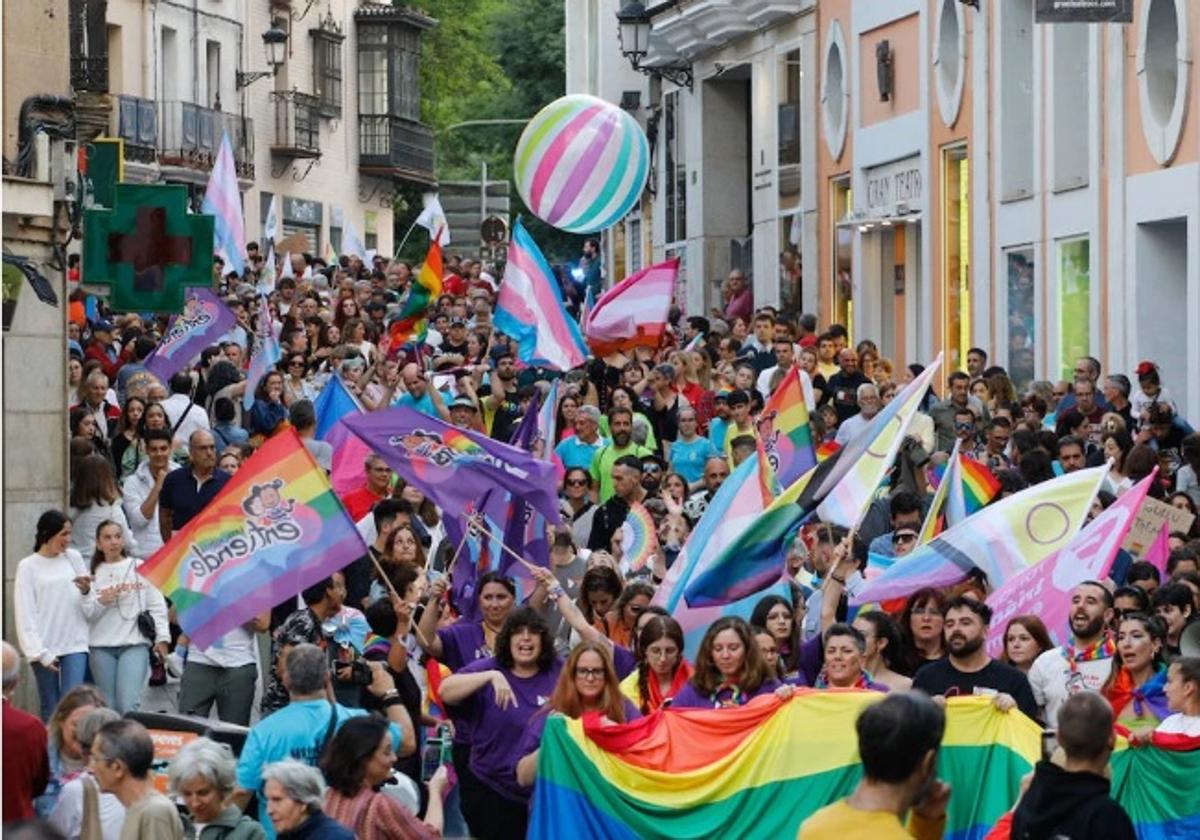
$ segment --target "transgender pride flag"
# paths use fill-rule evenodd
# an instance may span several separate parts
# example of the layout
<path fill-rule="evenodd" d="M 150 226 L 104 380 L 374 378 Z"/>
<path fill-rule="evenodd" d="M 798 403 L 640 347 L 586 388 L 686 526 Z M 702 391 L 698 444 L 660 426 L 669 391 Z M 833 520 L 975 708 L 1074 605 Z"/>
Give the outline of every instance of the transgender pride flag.
<path fill-rule="evenodd" d="M 494 322 L 496 328 L 517 341 L 519 358 L 526 364 L 566 371 L 584 364 L 588 356 L 588 351 L 578 325 L 566 311 L 557 280 L 541 252 L 518 218 L 513 228 L 504 277 L 496 302 Z"/>
<path fill-rule="evenodd" d="M 202 206 L 202 212 L 215 216 L 214 242 L 217 249 L 224 257 L 227 267 L 241 276 L 244 271 L 244 257 L 246 250 L 245 227 L 234 159 L 229 135 L 225 132 L 217 159 L 210 176 Z"/>

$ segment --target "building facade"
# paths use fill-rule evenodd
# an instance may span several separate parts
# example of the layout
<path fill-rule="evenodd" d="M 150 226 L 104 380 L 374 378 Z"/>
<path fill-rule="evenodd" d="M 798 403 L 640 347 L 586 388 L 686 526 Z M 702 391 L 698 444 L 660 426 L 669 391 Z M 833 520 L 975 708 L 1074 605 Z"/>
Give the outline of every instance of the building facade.
<path fill-rule="evenodd" d="M 719 304 L 719 283 L 734 266 L 751 275 L 756 302 L 788 306 L 848 325 L 855 339 L 872 338 L 897 365 L 944 355 L 947 371 L 963 367 L 967 348 L 982 346 L 1019 381 L 1068 377 L 1078 355 L 1097 356 L 1105 370 L 1131 371 L 1144 359 L 1154 360 L 1190 416 L 1200 416 L 1200 187 L 1200 80 L 1193 55 L 1200 38 L 1200 9 L 1185 0 L 1133 0 L 1131 23 L 1038 23 L 1033 0 L 978 4 L 949 0 L 824 0 L 799 4 L 694 0 L 653 6 L 649 64 L 688 64 L 695 78 L 691 88 L 643 77 L 641 101 L 667 125 L 656 146 L 655 199 L 643 264 L 678 250 L 686 254 L 686 309 L 694 313 Z M 626 72 L 614 18 L 568 32 L 568 89 L 574 92 L 590 47 L 580 31 L 599 39 L 600 72 Z"/>
<path fill-rule="evenodd" d="M 420 123 L 419 53 L 421 33 L 437 21 L 404 7 L 354 0 L 212 0 L 139 2 L 135 0 L 70 0 L 75 28 L 72 39 L 72 82 L 85 119 L 91 119 L 94 134 L 123 138 L 126 180 L 186 184 L 198 209 L 223 135 L 229 135 L 239 176 L 248 240 L 261 240 L 269 205 L 275 200 L 281 235 L 303 234 L 313 254 L 340 251 L 342 232 L 351 225 L 366 246 L 390 254 L 393 243 L 393 203 L 398 182 L 433 183 L 432 131 Z M 274 29 L 286 35 L 277 67 L 268 66 L 263 34 Z"/>

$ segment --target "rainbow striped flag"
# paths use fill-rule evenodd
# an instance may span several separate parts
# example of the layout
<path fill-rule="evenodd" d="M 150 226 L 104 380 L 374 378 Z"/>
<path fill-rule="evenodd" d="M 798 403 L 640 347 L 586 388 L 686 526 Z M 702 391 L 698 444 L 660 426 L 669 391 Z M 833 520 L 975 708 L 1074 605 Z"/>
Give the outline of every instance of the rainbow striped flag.
<path fill-rule="evenodd" d="M 513 226 L 504 278 L 496 300 L 494 323 L 497 329 L 517 341 L 519 359 L 527 365 L 552 368 L 565 371 L 583 365 L 588 360 L 588 350 L 578 324 L 567 314 L 558 281 L 542 253 L 519 219 Z"/>
<path fill-rule="evenodd" d="M 966 514 L 970 515 L 979 511 L 995 498 L 1001 488 L 999 481 L 986 465 L 979 461 L 959 454 L 959 474 Z"/>
<path fill-rule="evenodd" d="M 293 428 L 288 428 L 272 436 L 249 458 L 210 503 L 139 568 L 140 573 L 173 602 L 181 626 L 196 648 L 208 647 L 223 634 L 298 593 L 366 554 L 367 549 L 353 522 L 333 492 L 324 471 L 317 465 Z"/>
<path fill-rule="evenodd" d="M 833 440 L 824 440 L 816 447 L 816 455 L 818 463 L 822 462 L 830 458 L 840 450 L 840 445 Z"/>
<path fill-rule="evenodd" d="M 945 508 L 951 482 L 944 479 L 949 472 L 948 465 L 956 464 L 961 442 L 957 439 L 946 463 L 936 465 L 930 470 L 931 478 L 936 480 L 935 493 L 918 536 L 917 545 L 924 545 L 944 530 L 947 520 Z M 888 562 L 881 564 L 874 563 L 872 558 L 869 562 L 866 576 L 869 578 L 893 564 L 894 558 L 887 558 Z"/>
<path fill-rule="evenodd" d="M 788 701 L 763 696 L 738 709 L 665 711 L 625 725 L 605 727 L 590 719 L 573 720 L 557 715 L 548 720 L 541 744 L 528 838 L 558 840 L 569 826 L 572 839 L 735 837 L 742 839 L 795 837 L 803 821 L 819 809 L 851 793 L 861 775 L 854 722 L 863 708 L 883 696 L 870 691 L 801 689 Z M 999 713 L 987 697 L 960 697 L 947 700 L 947 724 L 939 759 L 938 775 L 952 786 L 945 837 L 961 840 L 980 839 L 1018 798 L 1020 781 L 1041 755 L 1041 728 L 1019 712 Z M 1149 790 L 1161 777 L 1142 774 L 1140 784 Z M 1158 799 L 1185 788 L 1161 786 Z"/>
<path fill-rule="evenodd" d="M 1200 738 L 1156 733 L 1149 747 L 1130 748 L 1124 737 L 1119 737 L 1110 764 L 1112 771 L 1111 794 L 1124 809 L 1134 823 L 1139 840 L 1177 840 L 1200 837 L 1200 796 L 1196 795 L 1196 780 L 1200 778 Z"/>
<path fill-rule="evenodd" d="M 625 574 L 638 573 L 652 563 L 654 556 L 659 549 L 656 528 L 651 514 L 639 501 L 632 505 L 622 528 L 622 567 Z"/>
<path fill-rule="evenodd" d="M 413 341 L 424 342 L 428 329 L 427 312 L 431 303 L 442 294 L 443 263 L 441 247 L 436 236 L 431 242 L 424 262 L 410 289 L 402 309 L 388 325 L 388 353 L 396 352 L 405 344 Z"/>
<path fill-rule="evenodd" d="M 817 464 L 807 409 L 799 376 L 799 368 L 793 367 L 786 375 L 765 405 L 758 419 L 758 455 L 761 463 L 768 465 L 779 485 L 785 488 Z"/>

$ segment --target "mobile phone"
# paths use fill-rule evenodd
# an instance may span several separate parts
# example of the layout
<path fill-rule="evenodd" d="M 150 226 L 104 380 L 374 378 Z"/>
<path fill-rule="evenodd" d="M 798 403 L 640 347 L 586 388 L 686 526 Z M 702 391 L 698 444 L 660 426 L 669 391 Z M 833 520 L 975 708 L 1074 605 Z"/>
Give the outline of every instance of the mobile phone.
<path fill-rule="evenodd" d="M 439 727 L 437 736 L 429 738 L 426 742 L 422 755 L 421 780 L 427 783 L 442 765 L 447 763 L 446 757 L 449 753 L 451 740 L 447 734 L 443 734 L 444 727 Z"/>

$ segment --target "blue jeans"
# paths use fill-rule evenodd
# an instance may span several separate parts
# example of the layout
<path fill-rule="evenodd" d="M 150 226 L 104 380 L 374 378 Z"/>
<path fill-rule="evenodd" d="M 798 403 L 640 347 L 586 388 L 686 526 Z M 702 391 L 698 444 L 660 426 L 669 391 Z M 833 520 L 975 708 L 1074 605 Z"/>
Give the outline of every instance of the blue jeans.
<path fill-rule="evenodd" d="M 59 655 L 57 672 L 50 670 L 38 663 L 31 663 L 38 689 L 41 719 L 47 722 L 62 696 L 84 682 L 88 663 L 88 654 L 84 652 Z"/>
<path fill-rule="evenodd" d="M 147 682 L 149 671 L 149 647 L 145 644 L 91 648 L 90 659 L 92 673 L 95 684 L 115 711 L 122 715 L 139 708 L 142 694 Z"/>

